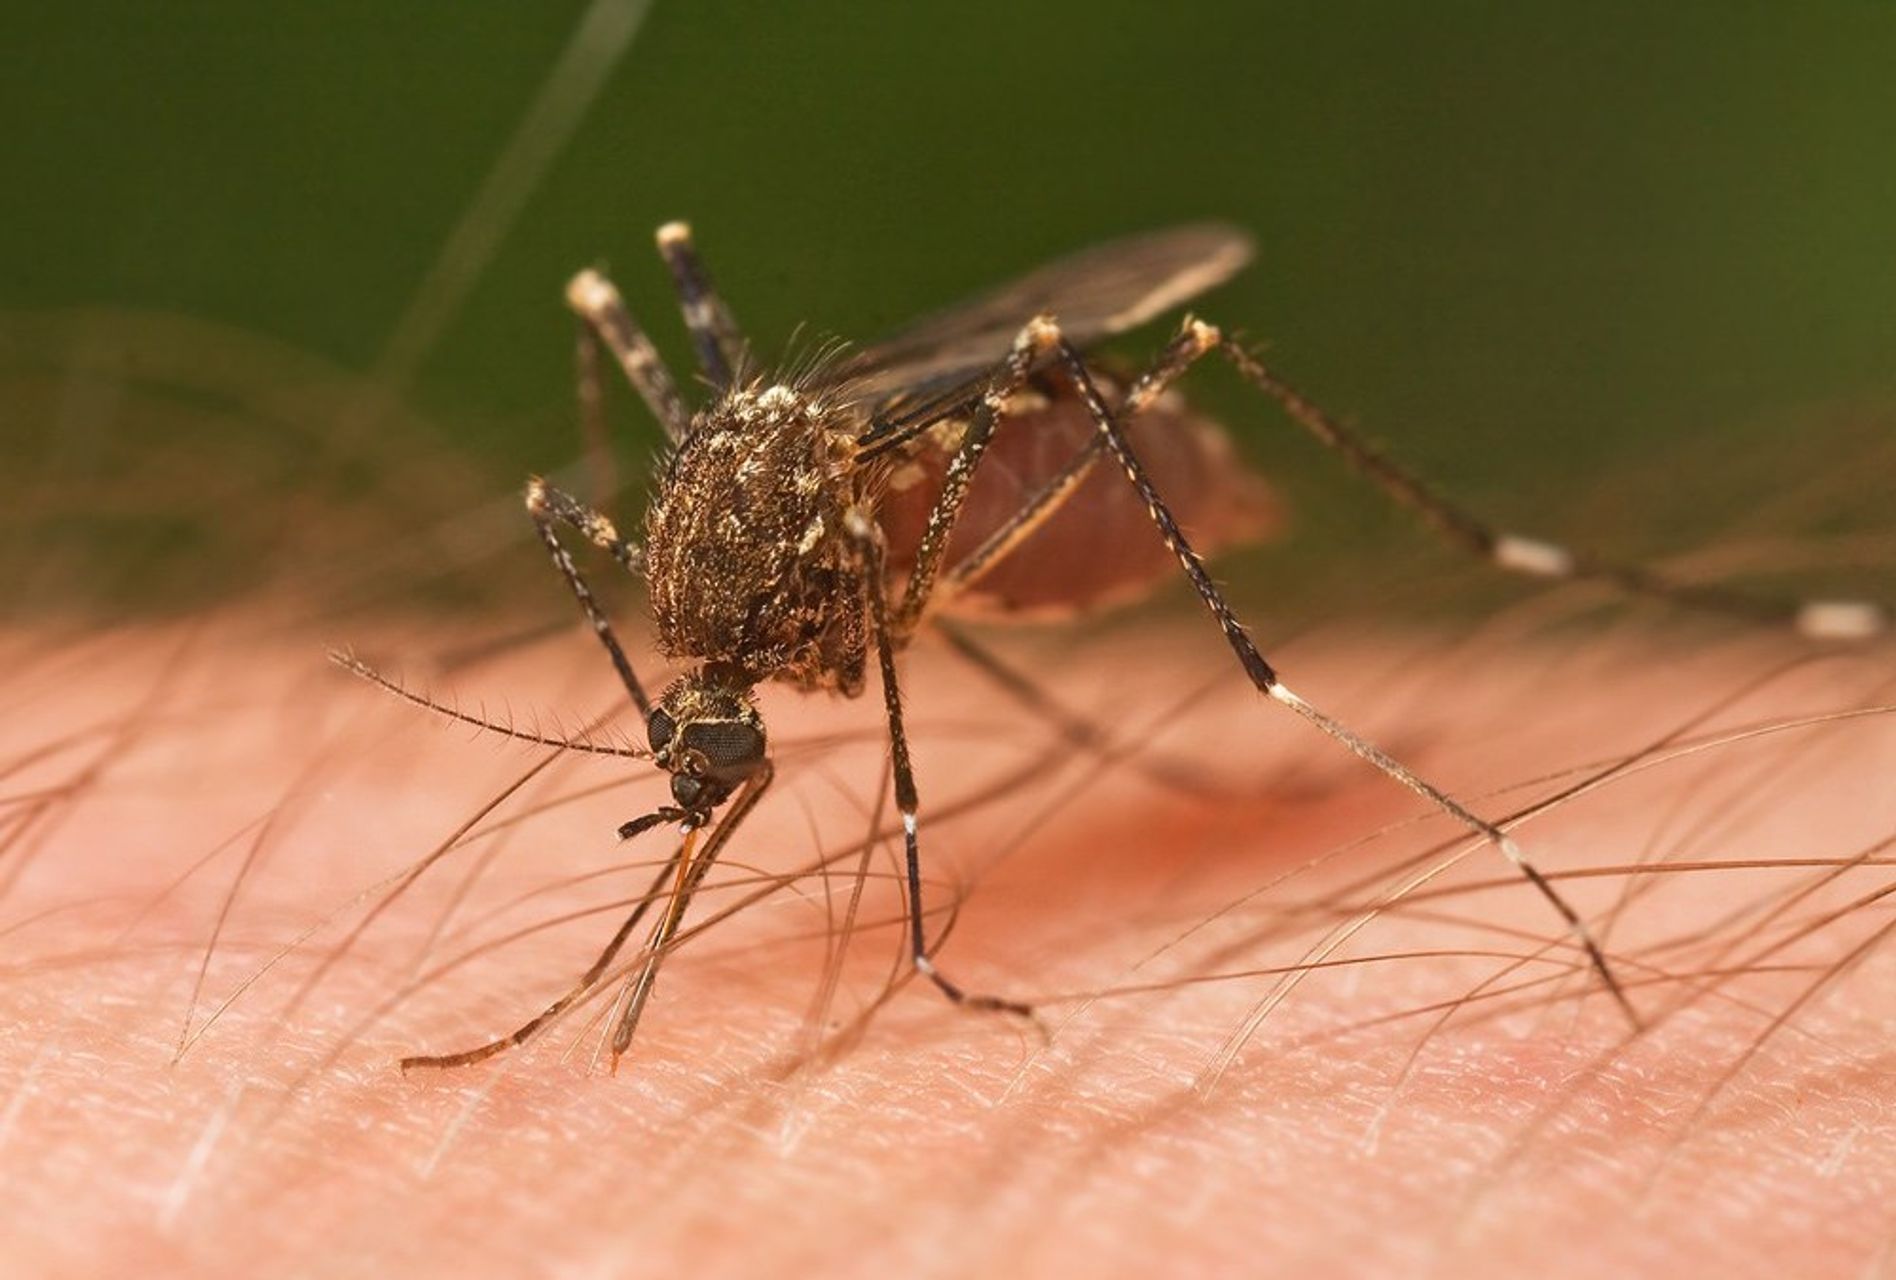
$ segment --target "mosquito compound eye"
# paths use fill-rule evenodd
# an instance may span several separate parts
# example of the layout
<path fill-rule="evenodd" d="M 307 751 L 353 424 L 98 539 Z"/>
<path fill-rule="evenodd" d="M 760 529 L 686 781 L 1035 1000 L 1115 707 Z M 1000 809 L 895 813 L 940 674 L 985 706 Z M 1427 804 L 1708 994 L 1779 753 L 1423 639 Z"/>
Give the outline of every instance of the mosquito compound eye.
<path fill-rule="evenodd" d="M 687 726 L 683 734 L 683 746 L 702 754 L 712 771 L 742 770 L 761 761 L 764 749 L 764 736 L 757 727 L 741 721 L 708 721 Z"/>
<path fill-rule="evenodd" d="M 667 749 L 675 731 L 675 724 L 669 715 L 662 709 L 654 709 L 648 720 L 648 738 L 651 749 L 656 753 L 662 753 Z"/>

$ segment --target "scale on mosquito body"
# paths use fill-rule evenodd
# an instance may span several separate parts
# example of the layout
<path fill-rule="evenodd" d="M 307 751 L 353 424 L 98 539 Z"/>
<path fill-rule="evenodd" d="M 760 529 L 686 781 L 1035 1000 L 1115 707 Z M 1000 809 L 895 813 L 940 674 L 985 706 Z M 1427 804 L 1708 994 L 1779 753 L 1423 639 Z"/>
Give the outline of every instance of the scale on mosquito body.
<path fill-rule="evenodd" d="M 537 477 L 526 486 L 526 511 L 644 721 L 653 762 L 669 774 L 671 802 L 618 828 L 622 839 L 674 825 L 681 838 L 648 892 L 571 991 L 513 1033 L 465 1052 L 405 1058 L 403 1067 L 468 1065 L 523 1042 L 597 988 L 644 918 L 658 910 L 609 1037 L 614 1064 L 628 1048 L 668 947 L 704 878 L 773 781 L 768 733 L 754 695 L 768 681 L 853 697 L 878 680 L 905 849 L 908 948 L 913 968 L 956 1004 L 1029 1017 L 1025 1003 L 969 991 L 938 968 L 925 928 L 921 873 L 926 823 L 900 695 L 900 655 L 924 626 L 951 628 L 953 615 L 1070 612 L 1145 593 L 1165 574 L 1184 573 L 1254 687 L 1494 847 L 1550 905 L 1630 1023 L 1640 1019 L 1586 923 L 1509 834 L 1292 691 L 1257 647 L 1204 567 L 1201 552 L 1264 533 L 1276 518 L 1268 490 L 1239 464 L 1221 429 L 1187 409 L 1172 385 L 1200 359 L 1216 355 L 1382 491 L 1454 543 L 1506 569 L 1549 578 L 1602 580 L 1628 591 L 1786 625 L 1818 638 L 1861 638 L 1882 629 L 1882 613 L 1867 602 L 1788 603 L 1682 585 L 1479 522 L 1355 437 L 1215 326 L 1188 316 L 1151 365 L 1129 381 L 1109 378 L 1086 354 L 1096 343 L 1151 320 L 1232 277 L 1252 256 L 1247 236 L 1223 225 L 1187 225 L 1077 253 L 910 327 L 892 340 L 784 377 L 764 376 L 680 222 L 657 232 L 710 397 L 694 412 L 610 281 L 589 270 L 572 280 L 566 298 L 580 318 L 582 412 L 598 422 L 600 352 L 610 353 L 671 442 L 637 540 L 622 536 L 611 519 Z M 561 538 L 568 529 L 646 582 L 659 649 L 686 673 L 651 695 Z M 955 648 L 1005 676 L 965 633 L 952 632 Z"/>

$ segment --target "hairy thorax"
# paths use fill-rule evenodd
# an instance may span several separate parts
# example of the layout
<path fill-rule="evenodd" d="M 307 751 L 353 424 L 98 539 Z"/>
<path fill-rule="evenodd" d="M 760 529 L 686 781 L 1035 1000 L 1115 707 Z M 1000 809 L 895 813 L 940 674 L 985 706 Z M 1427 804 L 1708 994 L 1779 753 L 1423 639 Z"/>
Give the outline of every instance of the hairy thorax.
<path fill-rule="evenodd" d="M 844 531 L 844 512 L 865 496 L 855 491 L 861 474 L 852 464 L 854 416 L 782 386 L 734 392 L 703 412 L 683 447 L 671 458 L 649 511 L 645 542 L 646 571 L 659 642 L 667 656 L 735 667 L 754 679 L 785 678 L 805 686 L 857 691 L 861 685 L 865 636 L 860 557 Z"/>

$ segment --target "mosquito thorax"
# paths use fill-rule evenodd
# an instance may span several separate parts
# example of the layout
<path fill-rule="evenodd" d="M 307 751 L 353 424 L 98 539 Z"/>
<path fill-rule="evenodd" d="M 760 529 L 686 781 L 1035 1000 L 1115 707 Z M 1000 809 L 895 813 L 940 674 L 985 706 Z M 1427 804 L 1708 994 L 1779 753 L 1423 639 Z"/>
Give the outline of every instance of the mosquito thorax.
<path fill-rule="evenodd" d="M 751 437 L 784 434 L 808 440 L 815 445 L 810 462 L 825 470 L 846 468 L 855 455 L 854 438 L 861 428 L 849 398 L 832 390 L 827 394 L 789 382 L 762 381 L 729 391 L 702 415 L 697 425 Z"/>
<path fill-rule="evenodd" d="M 648 738 L 656 761 L 672 774 L 672 792 L 678 805 L 698 813 L 716 806 L 763 765 L 767 742 L 763 723 L 754 701 L 749 680 L 738 670 L 714 666 L 703 668 L 674 682 L 663 693 L 647 721 Z"/>
<path fill-rule="evenodd" d="M 804 394 L 785 384 L 773 384 L 761 387 L 742 388 L 733 391 L 725 398 L 722 407 L 725 412 L 747 425 L 768 426 L 796 420 L 807 420 L 819 414 L 822 406 L 811 403 Z"/>
<path fill-rule="evenodd" d="M 765 679 L 787 679 L 807 688 L 859 689 L 863 647 L 860 545 L 845 532 L 845 514 L 865 500 L 869 476 L 852 465 L 854 439 L 861 423 L 834 397 L 781 382 L 763 381 L 729 392 L 704 411 L 665 467 L 646 514 L 643 565 L 659 646 L 672 659 L 698 662 L 701 671 L 741 671 L 749 685 Z"/>

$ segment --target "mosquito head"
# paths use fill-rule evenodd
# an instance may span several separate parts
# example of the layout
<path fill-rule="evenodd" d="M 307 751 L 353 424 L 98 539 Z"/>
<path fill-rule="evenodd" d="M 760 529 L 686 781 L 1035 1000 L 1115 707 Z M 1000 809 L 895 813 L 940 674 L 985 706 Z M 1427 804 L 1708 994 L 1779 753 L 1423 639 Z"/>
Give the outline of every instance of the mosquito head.
<path fill-rule="evenodd" d="M 752 697 L 750 682 L 739 673 L 713 666 L 681 678 L 665 690 L 647 721 L 648 737 L 657 762 L 672 773 L 671 788 L 677 806 L 694 815 L 706 815 L 764 765 L 766 739 L 763 724 Z"/>

